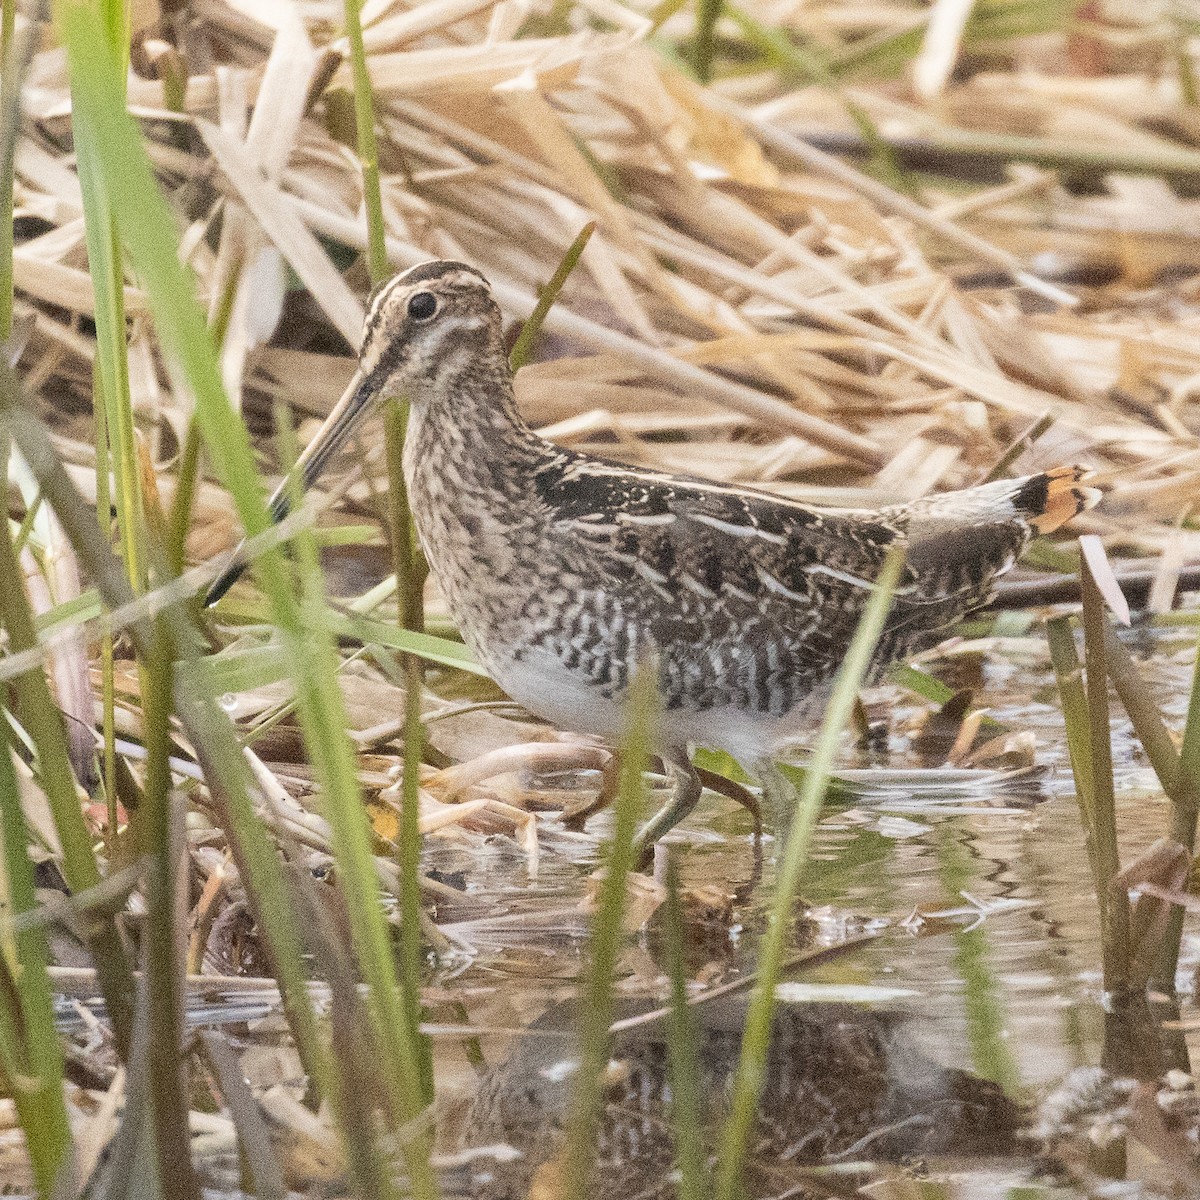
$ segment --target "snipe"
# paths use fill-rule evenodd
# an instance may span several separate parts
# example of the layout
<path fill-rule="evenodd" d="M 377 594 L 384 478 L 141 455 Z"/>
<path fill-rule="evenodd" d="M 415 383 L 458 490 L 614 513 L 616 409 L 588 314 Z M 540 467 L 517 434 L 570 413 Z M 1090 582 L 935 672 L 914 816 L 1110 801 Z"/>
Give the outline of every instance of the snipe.
<path fill-rule="evenodd" d="M 660 697 L 660 738 L 677 787 L 673 801 L 642 832 L 644 848 L 689 812 L 702 790 L 686 754 L 689 743 L 724 749 L 749 766 L 768 764 L 779 742 L 794 734 L 835 674 L 889 547 L 899 539 L 907 545 L 907 567 L 874 661 L 877 670 L 929 643 L 987 598 L 994 579 L 1009 568 L 1033 533 L 1052 530 L 1098 500 L 1099 492 L 1079 485 L 1083 471 L 1071 466 L 871 511 L 824 511 L 758 491 L 621 465 L 552 445 L 532 431 L 517 410 L 502 337 L 501 315 L 483 275 L 461 262 L 434 261 L 415 267 L 380 288 L 369 307 L 356 378 L 302 458 L 304 486 L 311 485 L 356 424 L 385 397 L 406 396 L 411 405 L 403 468 L 418 534 L 438 584 L 469 647 L 504 690 L 532 712 L 572 730 L 610 736 L 622 730 L 625 690 L 639 661 L 656 664 Z M 215 583 L 207 602 L 218 600 L 241 569 L 234 565 Z M 277 517 L 287 509 L 282 490 L 272 502 Z"/>
<path fill-rule="evenodd" d="M 952 1155 L 958 1170 L 975 1157 L 1029 1155 L 1030 1142 L 1021 1138 L 1028 1115 L 994 1083 L 936 1061 L 922 1049 L 918 1023 L 897 1012 L 821 1002 L 777 1006 L 743 1183 L 745 1197 L 761 1200 L 855 1194 L 862 1177 L 838 1193 L 812 1185 L 813 1167 L 866 1159 L 878 1164 Z M 461 1146 L 476 1151 L 465 1158 L 463 1190 L 474 1200 L 526 1200 L 527 1196 L 561 1196 L 568 1155 L 565 1132 L 577 1081 L 579 1006 L 567 1004 L 547 1011 L 516 1043 L 507 1056 L 480 1079 L 463 1116 Z M 610 1047 L 588 1196 L 672 1200 L 678 1196 L 670 1050 L 661 1021 L 618 1031 Z M 706 1153 L 718 1153 L 743 1040 L 746 1002 L 735 997 L 693 1007 L 700 1135 Z M 619 1015 L 632 1016 L 647 1004 L 623 1000 Z"/>

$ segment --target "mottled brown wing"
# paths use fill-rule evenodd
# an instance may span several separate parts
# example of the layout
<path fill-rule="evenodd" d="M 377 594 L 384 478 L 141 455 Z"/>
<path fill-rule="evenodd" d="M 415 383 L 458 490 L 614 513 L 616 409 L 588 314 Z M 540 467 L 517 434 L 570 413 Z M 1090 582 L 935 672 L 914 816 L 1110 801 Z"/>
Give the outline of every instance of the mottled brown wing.
<path fill-rule="evenodd" d="M 651 631 L 658 645 L 691 640 L 698 647 L 743 636 L 760 643 L 769 639 L 797 653 L 797 673 L 823 679 L 841 659 L 897 530 L 883 523 L 823 512 L 752 491 L 590 465 L 569 467 L 557 479 L 541 481 L 545 500 L 556 515 L 556 537 L 582 547 L 577 567 L 584 589 L 620 594 L 638 623 Z"/>

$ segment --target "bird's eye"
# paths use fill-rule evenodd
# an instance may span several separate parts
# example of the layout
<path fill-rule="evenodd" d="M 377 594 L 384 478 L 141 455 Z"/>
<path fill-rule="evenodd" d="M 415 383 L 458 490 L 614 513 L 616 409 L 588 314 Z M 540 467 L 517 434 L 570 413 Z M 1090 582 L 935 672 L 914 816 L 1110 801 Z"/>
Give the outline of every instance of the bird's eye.
<path fill-rule="evenodd" d="M 419 292 L 410 298 L 407 309 L 409 316 L 417 320 L 427 320 L 433 316 L 438 306 L 437 298 L 430 292 Z"/>

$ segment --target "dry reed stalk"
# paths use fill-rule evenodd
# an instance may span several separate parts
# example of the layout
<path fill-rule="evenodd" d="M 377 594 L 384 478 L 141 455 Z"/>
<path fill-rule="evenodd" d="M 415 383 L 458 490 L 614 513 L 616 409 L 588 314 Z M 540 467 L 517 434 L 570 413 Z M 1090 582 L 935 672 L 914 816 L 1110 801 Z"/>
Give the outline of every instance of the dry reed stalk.
<path fill-rule="evenodd" d="M 1151 128 L 1197 129 L 1160 71 L 1069 79 L 1043 58 L 1037 39 L 1003 43 L 1012 69 L 946 83 L 946 64 L 980 35 L 971 18 L 929 63 L 936 114 L 897 87 L 810 88 L 768 66 L 704 90 L 650 46 L 646 13 L 597 0 L 569 12 L 569 31 L 546 33 L 539 7 L 439 0 L 403 10 L 375 0 L 363 6 L 365 48 L 379 110 L 382 204 L 394 268 L 435 256 L 465 257 L 490 276 L 508 317 L 523 319 L 578 228 L 595 219 L 599 230 L 547 319 L 539 353 L 516 382 L 524 411 L 557 440 L 629 461 L 776 487 L 807 501 L 865 505 L 976 482 L 1046 413 L 1053 423 L 1007 466 L 1015 473 L 1078 458 L 1095 467 L 1109 498 L 1087 525 L 1124 550 L 1173 553 L 1185 573 L 1200 556 L 1200 535 L 1188 522 L 1200 464 L 1200 358 L 1196 284 L 1179 270 L 1195 259 L 1200 204 L 1158 180 L 1109 177 L 1093 194 L 1073 194 L 1048 167 L 1009 169 L 991 132 L 1023 131 L 1022 155 L 1081 163 L 1104 140 L 1167 172 L 1195 169 L 1195 155 Z M 351 83 L 342 45 L 315 7 L 195 0 L 178 53 L 193 65 L 181 113 L 168 110 L 173 85 L 140 59 L 128 91 L 153 161 L 177 211 L 183 247 L 221 339 L 223 381 L 264 448 L 276 403 L 319 418 L 345 385 L 368 291 L 362 187 L 341 91 Z M 32 61 L 16 158 L 16 315 L 35 319 L 20 369 L 83 496 L 96 500 L 95 434 L 90 418 L 95 343 L 79 184 L 69 144 L 69 97 L 60 52 L 46 41 Z M 312 808 L 312 776 L 298 756 L 260 607 L 246 599 L 212 670 L 227 673 L 241 729 L 262 731 L 246 757 L 275 833 L 316 868 L 330 863 L 331 828 Z M 193 404 L 160 358 L 143 293 L 131 277 L 126 282 L 133 401 L 168 506 Z M 831 73 L 870 69 L 886 80 L 889 42 L 921 40 L 925 26 L 905 2 L 850 6 L 829 0 L 790 9 L 791 31 L 828 52 Z M 795 141 L 801 131 L 848 132 L 847 98 L 909 153 L 951 154 L 987 175 L 976 191 L 918 174 L 909 196 Z M 519 837 L 531 872 L 536 868 L 538 828 L 511 773 L 478 779 L 456 823 L 429 793 L 421 795 L 421 829 L 476 852 L 495 829 Z M 371 660 L 342 670 L 342 692 L 364 731 L 404 703 L 384 622 L 354 615 L 333 626 L 338 636 L 366 632 Z M 532 729 L 507 715 L 473 714 L 459 757 L 478 771 L 499 751 L 530 764 Z M 229 497 L 202 478 L 188 545 L 192 561 L 209 559 L 239 537 Z M 216 879 L 224 848 L 180 741 L 174 775 L 192 789 L 192 851 L 198 880 Z M 322 522 L 375 523 L 384 465 L 375 447 Z M 117 736 L 139 737 L 143 728 L 138 679 L 117 666 Z M 400 752 L 385 739 L 359 761 L 359 778 L 374 796 Z M 134 5 L 135 50 L 161 30 L 157 4 Z M 400 879 L 381 833 L 373 868 L 385 892 L 396 894 Z M 691 7 L 667 18 L 662 38 L 690 36 Z M 1068 278 L 1033 279 L 1047 251 Z M 97 621 L 86 593 L 69 615 Z M 428 690 L 421 698 L 426 719 L 444 705 Z M 1105 290 L 1086 281 L 1106 272 L 1119 283 Z M 950 24 L 968 5 L 938 4 Z M 141 760 L 127 748 L 122 764 L 137 776 Z M 144 618 L 161 595 L 123 615 Z M 1048 308 L 1077 293 L 1087 304 Z M 1013 290 L 993 268 L 1029 285 Z"/>

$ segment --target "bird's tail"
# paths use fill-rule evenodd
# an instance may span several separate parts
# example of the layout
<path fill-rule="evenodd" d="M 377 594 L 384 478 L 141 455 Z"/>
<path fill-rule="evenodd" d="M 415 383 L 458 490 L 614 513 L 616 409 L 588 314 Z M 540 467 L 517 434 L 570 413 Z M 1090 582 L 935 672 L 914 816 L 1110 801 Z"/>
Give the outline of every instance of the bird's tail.
<path fill-rule="evenodd" d="M 1026 478 L 1012 498 L 1017 511 L 1025 513 L 1032 527 L 1040 534 L 1052 532 L 1083 511 L 1089 509 L 1098 503 L 1102 495 L 1098 489 L 1081 485 L 1089 472 L 1079 466 L 1063 466 Z"/>
<path fill-rule="evenodd" d="M 1029 533 L 1045 534 L 1057 529 L 1081 512 L 1094 506 L 1101 498 L 1100 490 L 1082 485 L 1089 472 L 1081 466 L 1063 466 L 1017 479 L 1005 479 L 965 489 L 925 497 L 885 511 L 901 518 L 913 533 L 923 527 L 927 533 L 947 528 L 1012 522 L 1026 527 Z"/>
<path fill-rule="evenodd" d="M 902 529 L 908 543 L 908 564 L 915 581 L 911 602 L 921 609 L 920 622 L 933 627 L 954 621 L 988 599 L 995 579 L 1009 571 L 1032 536 L 1053 531 L 1098 502 L 1102 493 L 1081 483 L 1088 473 L 1078 466 L 1065 466 L 1017 479 L 1000 480 L 971 488 L 926 497 L 884 511 L 894 525 Z"/>

